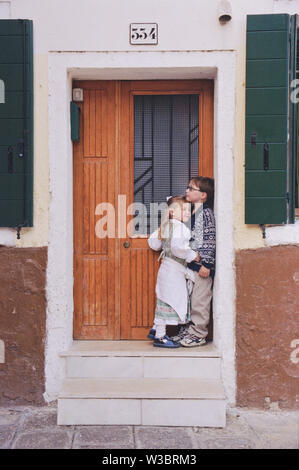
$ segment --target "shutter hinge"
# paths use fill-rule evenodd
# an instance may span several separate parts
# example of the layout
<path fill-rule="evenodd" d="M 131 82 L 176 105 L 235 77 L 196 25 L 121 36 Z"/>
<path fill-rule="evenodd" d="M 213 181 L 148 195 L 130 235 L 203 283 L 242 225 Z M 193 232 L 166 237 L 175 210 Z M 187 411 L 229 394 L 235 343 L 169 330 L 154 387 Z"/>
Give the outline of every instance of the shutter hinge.
<path fill-rule="evenodd" d="M 26 227 L 28 224 L 27 220 L 25 220 L 23 224 L 20 224 L 16 227 L 17 231 L 17 239 L 20 239 L 20 232 L 22 227 Z"/>
<path fill-rule="evenodd" d="M 287 200 L 288 204 L 290 202 L 289 193 L 288 191 L 286 195 Z"/>

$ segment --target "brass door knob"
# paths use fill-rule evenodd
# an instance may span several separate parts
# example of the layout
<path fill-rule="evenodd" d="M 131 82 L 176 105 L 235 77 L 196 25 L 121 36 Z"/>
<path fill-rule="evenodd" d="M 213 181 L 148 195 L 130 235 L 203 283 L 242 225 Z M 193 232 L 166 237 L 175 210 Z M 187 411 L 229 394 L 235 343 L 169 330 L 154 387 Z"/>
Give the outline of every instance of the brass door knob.
<path fill-rule="evenodd" d="M 130 242 L 126 241 L 123 243 L 123 245 L 125 248 L 129 248 L 130 246 Z"/>

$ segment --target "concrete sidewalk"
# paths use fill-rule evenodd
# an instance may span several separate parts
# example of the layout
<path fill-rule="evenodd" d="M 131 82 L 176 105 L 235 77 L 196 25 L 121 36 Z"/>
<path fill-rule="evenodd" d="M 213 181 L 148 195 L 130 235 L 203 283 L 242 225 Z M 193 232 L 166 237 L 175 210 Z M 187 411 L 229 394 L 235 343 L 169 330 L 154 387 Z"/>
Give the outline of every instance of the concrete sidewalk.
<path fill-rule="evenodd" d="M 123 426 L 56 426 L 57 412 L 56 403 L 42 407 L 16 406 L 0 407 L 0 448 L 5 449 L 147 449 L 299 449 L 299 412 L 273 411 L 263 411 L 239 409 L 228 410 L 227 425 L 225 429 L 213 428 L 179 427 Z"/>

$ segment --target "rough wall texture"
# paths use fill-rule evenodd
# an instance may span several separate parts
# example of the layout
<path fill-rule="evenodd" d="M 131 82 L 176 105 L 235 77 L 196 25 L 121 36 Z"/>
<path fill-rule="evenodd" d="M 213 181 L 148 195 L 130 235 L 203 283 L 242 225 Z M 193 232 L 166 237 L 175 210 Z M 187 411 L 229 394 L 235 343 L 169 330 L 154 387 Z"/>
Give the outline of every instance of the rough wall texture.
<path fill-rule="evenodd" d="M 44 387 L 44 347 L 46 331 L 46 300 L 45 289 L 47 254 L 47 248 L 11 248 L 0 246 L 0 338 L 5 344 L 5 363 L 0 363 L 0 405 L 7 404 L 32 404 L 36 405 L 44 403 L 43 397 Z"/>
<path fill-rule="evenodd" d="M 251 250 L 243 250 L 236 253 L 236 281 L 237 297 L 236 301 L 237 383 L 237 405 L 241 406 L 279 409 L 299 409 L 299 246 L 280 246 Z"/>

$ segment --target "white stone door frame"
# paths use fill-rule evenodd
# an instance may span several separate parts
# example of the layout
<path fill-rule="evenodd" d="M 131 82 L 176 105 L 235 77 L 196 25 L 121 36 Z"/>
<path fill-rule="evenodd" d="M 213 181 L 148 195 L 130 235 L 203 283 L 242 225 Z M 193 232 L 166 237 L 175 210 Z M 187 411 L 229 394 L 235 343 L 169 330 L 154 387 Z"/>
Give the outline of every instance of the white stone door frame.
<path fill-rule="evenodd" d="M 51 52 L 48 57 L 49 115 L 49 161 L 50 183 L 50 209 L 47 278 L 47 335 L 45 369 L 46 383 L 45 401 L 51 401 L 56 399 L 65 376 L 64 360 L 59 357 L 59 353 L 67 349 L 72 342 L 73 328 L 73 196 L 72 143 L 70 137 L 70 106 L 73 79 L 119 80 L 128 79 L 214 79 L 214 165 L 215 187 L 215 211 L 217 223 L 217 252 L 216 257 L 217 269 L 215 279 L 213 304 L 214 342 L 222 355 L 222 375 L 228 403 L 233 406 L 235 402 L 236 389 L 235 352 L 235 289 L 234 266 L 233 225 L 233 186 L 234 176 L 233 156 L 235 129 L 235 102 L 236 58 L 235 51 L 119 52 Z"/>

